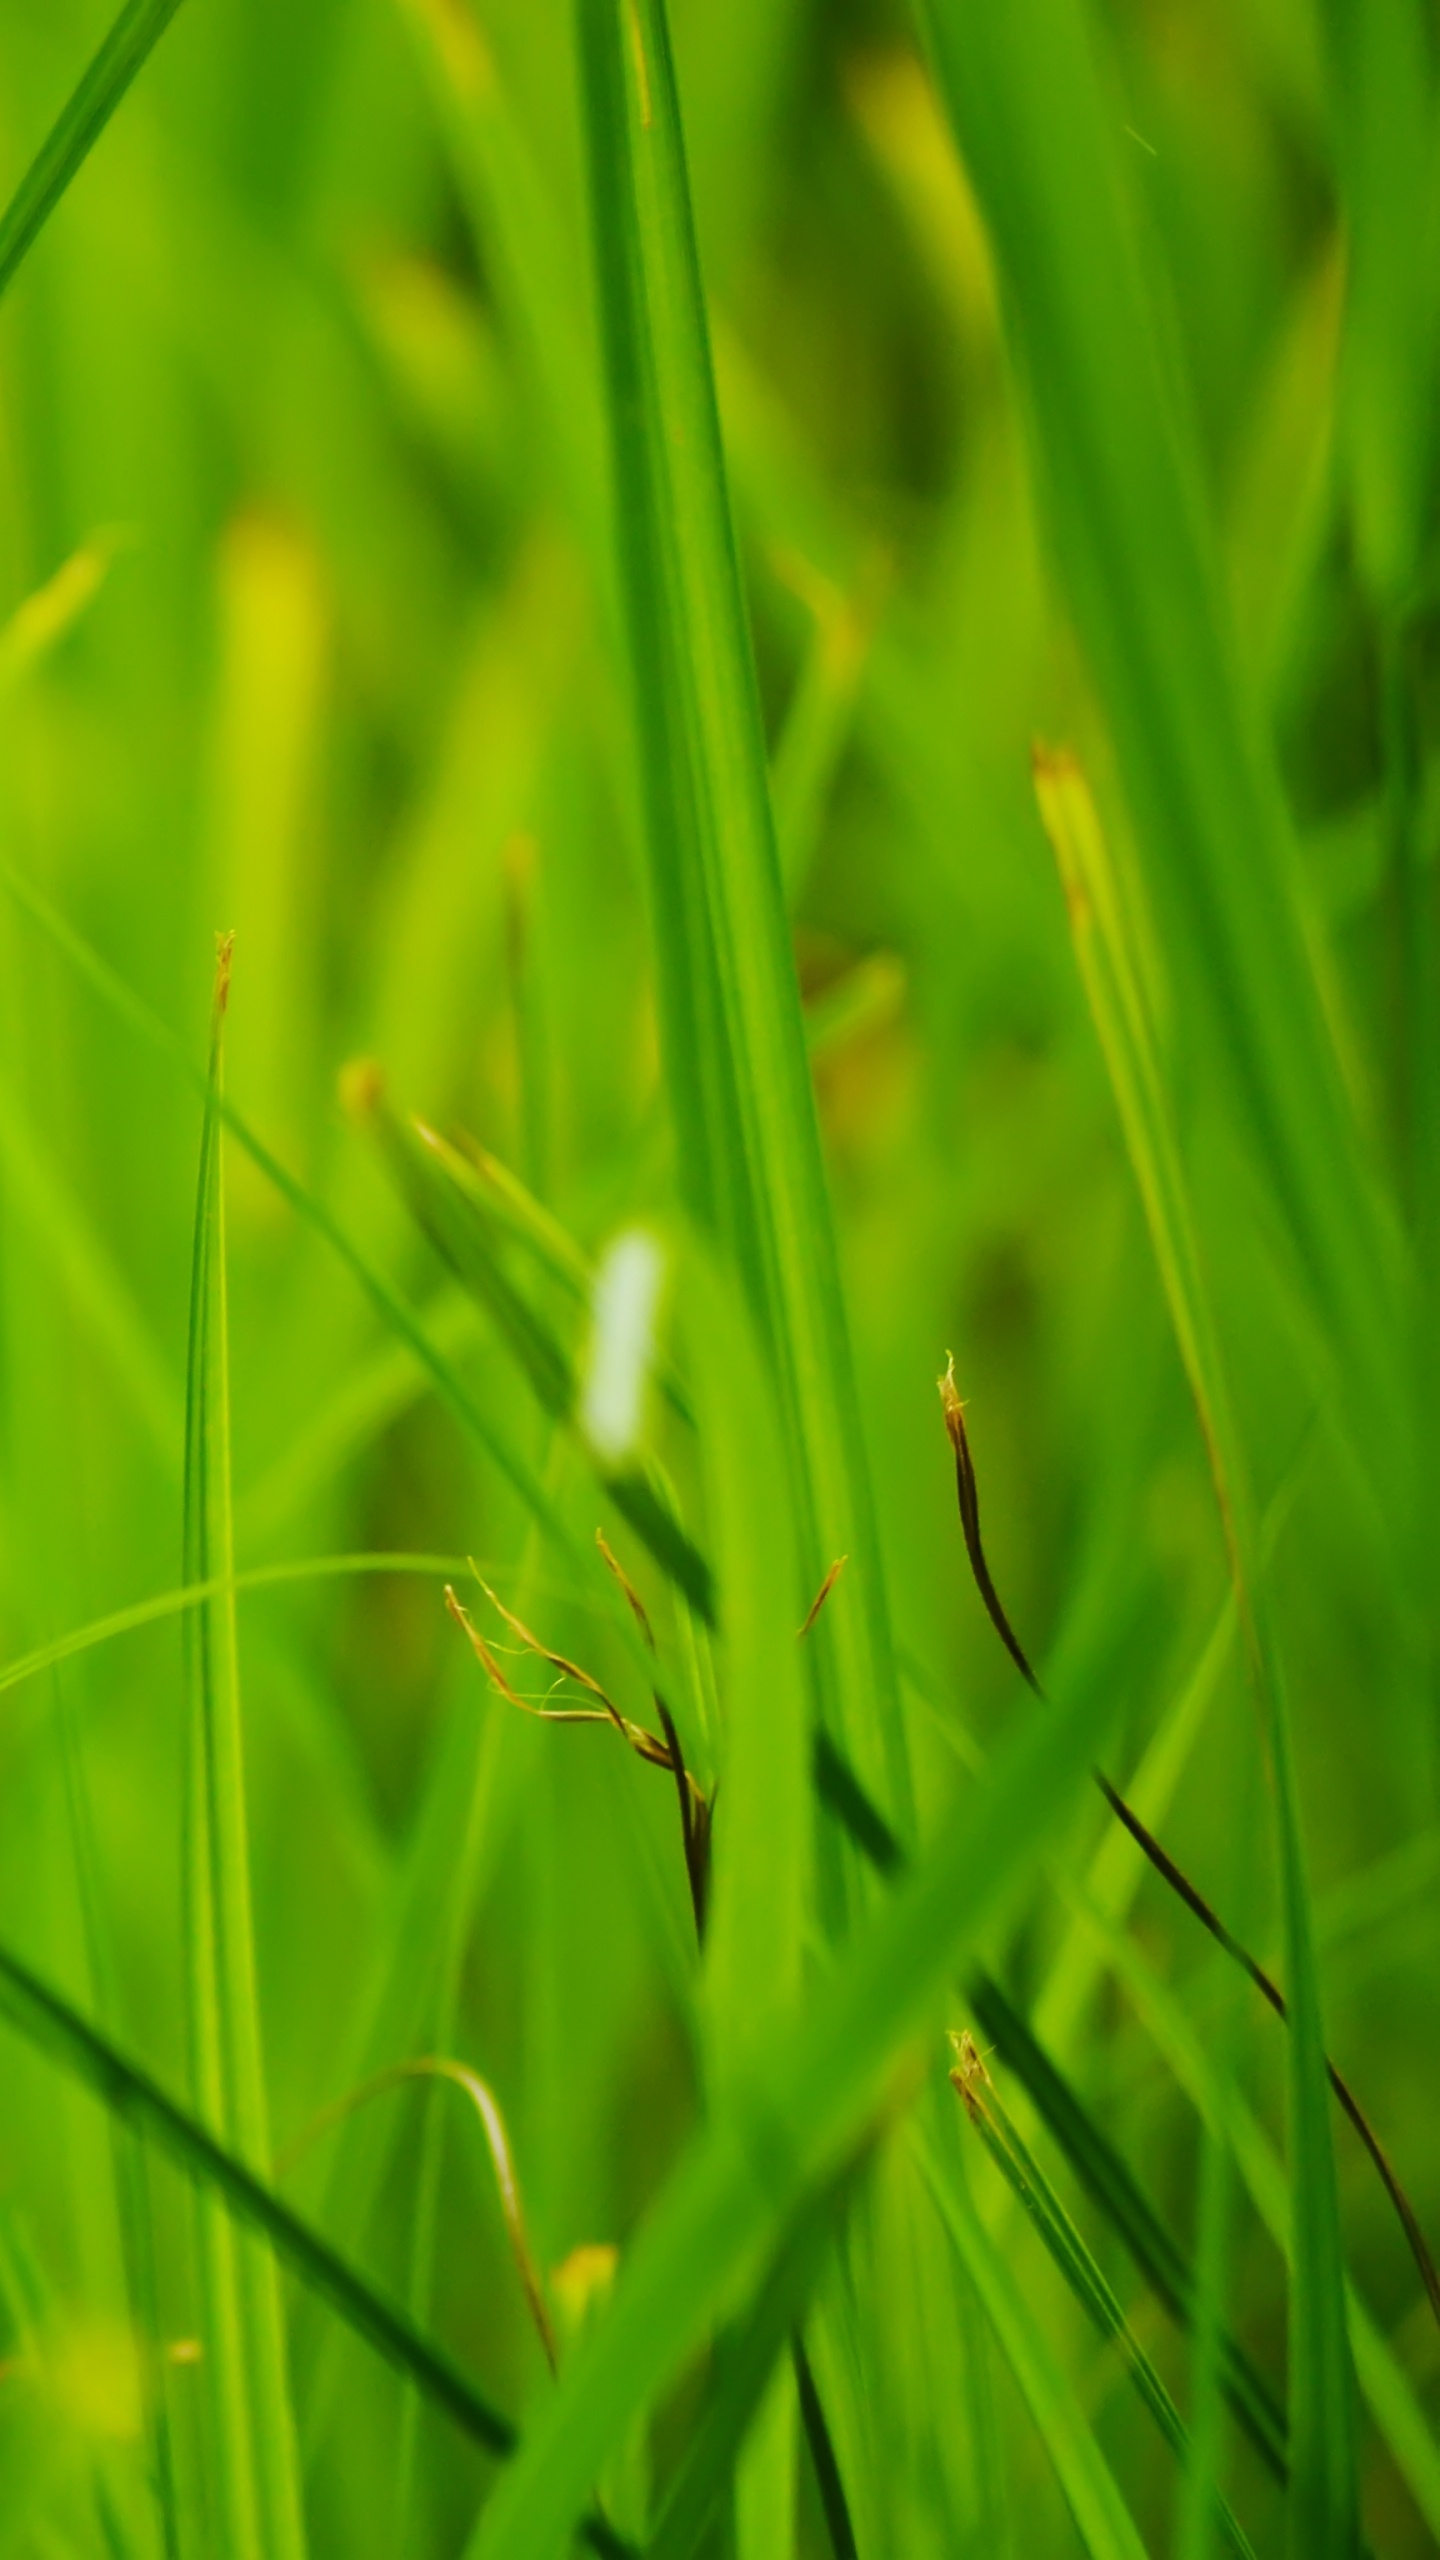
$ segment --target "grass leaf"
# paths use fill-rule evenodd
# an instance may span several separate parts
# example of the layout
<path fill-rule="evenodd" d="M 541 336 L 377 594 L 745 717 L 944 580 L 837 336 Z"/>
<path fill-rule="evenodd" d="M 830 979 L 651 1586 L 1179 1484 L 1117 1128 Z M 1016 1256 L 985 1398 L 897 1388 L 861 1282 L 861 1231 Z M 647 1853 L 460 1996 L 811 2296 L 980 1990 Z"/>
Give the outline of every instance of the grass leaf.
<path fill-rule="evenodd" d="M 0 295 L 9 283 L 178 9 L 181 0 L 127 0 L 0 218 Z"/>
<path fill-rule="evenodd" d="M 191 2072 L 197 2113 L 254 2168 L 269 2158 L 269 2129 L 254 1953 L 231 1501 L 230 1396 L 223 1169 L 219 1107 L 232 949 L 228 935 L 220 940 L 195 1220 L 186 1411 L 185 1572 L 190 1583 L 220 1582 L 219 1591 L 186 1614 L 188 1711 L 184 1883 Z M 303 2560 L 305 2537 L 280 2296 L 272 2257 L 256 2243 L 239 2238 L 215 2197 L 200 2200 L 200 2255 L 217 2538 L 230 2560 Z"/>

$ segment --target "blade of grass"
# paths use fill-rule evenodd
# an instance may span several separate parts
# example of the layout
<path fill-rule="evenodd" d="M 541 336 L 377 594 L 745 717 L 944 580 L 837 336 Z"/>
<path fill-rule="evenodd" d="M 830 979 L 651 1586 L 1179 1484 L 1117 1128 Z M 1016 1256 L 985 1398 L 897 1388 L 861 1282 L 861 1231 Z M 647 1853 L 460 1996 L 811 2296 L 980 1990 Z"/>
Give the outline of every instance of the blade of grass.
<path fill-rule="evenodd" d="M 228 935 L 219 946 L 195 1224 L 186 1407 L 185 1566 L 187 1582 L 219 1580 L 221 1590 L 186 1614 L 188 1714 L 184 1871 L 191 2068 L 197 2111 L 256 2168 L 269 2158 L 269 2136 L 252 1918 L 231 1499 L 229 1359 L 223 1165 L 219 1112 L 232 948 Z M 222 2546 L 237 2560 L 304 2560 L 305 2536 L 279 2291 L 273 2257 L 253 2241 L 240 2240 L 214 2197 L 201 2200 L 201 2261 L 209 2350 L 204 2360 Z"/>
<path fill-rule="evenodd" d="M 107 2109 L 164 2154 L 202 2190 L 219 2198 L 236 2223 L 265 2240 L 277 2258 L 397 2371 L 407 2377 L 474 2442 L 493 2457 L 512 2453 L 518 2440 L 512 2423 L 495 2409 L 445 2349 L 421 2331 L 238 2157 L 5 1945 L 0 1942 L 0 2011 L 24 2041 L 49 2054 L 68 2075 L 91 2090 Z M 632 2560 L 631 2549 L 598 2518 L 586 2516 L 579 2525 L 583 2540 L 605 2560 Z"/>
<path fill-rule="evenodd" d="M 964 1990 L 984 2030 L 1021 2083 L 1080 2182 L 1103 2213 L 1164 2308 L 1184 2326 L 1193 2316 L 1194 2282 L 1185 2256 L 1150 2204 L 1120 2154 L 1052 2062 L 1018 2010 L 990 1973 L 980 1969 L 970 1976 Z M 898 1843 L 826 1736 L 817 1737 L 813 1770 L 817 1795 L 880 1875 L 894 1877 L 906 1864 Z M 1236 2414 L 1275 2477 L 1286 2477 L 1285 2418 L 1264 2380 L 1234 2338 L 1225 2339 L 1225 2386 Z"/>
<path fill-rule="evenodd" d="M 181 1437 L 181 1410 L 177 1389 L 143 1316 L 104 1243 L 46 1153 L 9 1078 L 0 1078 L 0 1153 L 6 1188 L 46 1253 L 75 1310 L 109 1360 L 117 1380 L 166 1467 L 178 1472 Z"/>
<path fill-rule="evenodd" d="M 544 1412 L 567 1429 L 603 1492 L 636 1532 L 652 1557 L 704 1622 L 713 1623 L 714 1601 L 709 1568 L 652 1482 L 635 1468 L 606 1467 L 581 1425 L 575 1361 L 549 1319 L 513 1279 L 497 1249 L 496 1222 L 463 1160 L 421 1122 L 405 1124 L 391 1111 L 366 1070 L 364 1107 L 398 1187 L 426 1235 L 463 1285 L 488 1314 Z M 508 1185 L 512 1205 L 519 1186 Z"/>
<path fill-rule="evenodd" d="M 909 2137 L 942 2223 L 963 2264 L 1033 2418 L 1091 2560 L 1141 2560 L 1145 2549 L 1093 2432 L 1074 2397 L 1059 2360 L 1006 2260 L 980 2220 L 958 2162 L 943 2159 L 926 2133 L 916 2126 Z"/>
<path fill-rule="evenodd" d="M 795 1572 L 777 1413 L 743 1300 L 697 1246 L 686 1270 L 686 1326 L 707 1492 L 725 1608 L 717 1659 L 721 1719 L 703 1993 L 709 2086 L 717 2103 L 738 2083 L 778 2018 L 791 2014 L 801 1997 L 813 1832 L 803 1680 L 791 1598 Z"/>
<path fill-rule="evenodd" d="M 823 1708 L 909 1828 L 910 1793 L 895 1670 L 773 823 L 754 669 L 731 522 L 667 18 L 659 0 L 577 0 L 577 26 L 598 313 L 608 412 L 617 582 L 627 637 L 664 1053 L 682 1187 L 693 1215 L 721 1239 L 747 1284 L 779 1386 L 804 1604 L 836 1553 L 854 1557 L 850 1593 L 819 1627 L 812 1657 Z"/>
<path fill-rule="evenodd" d="M 1290 2537 L 1296 2555 L 1352 2560 L 1360 2542 L 1352 2370 L 1345 2318 L 1345 2278 L 1328 2101 L 1328 2069 L 1287 1702 L 1265 1607 L 1260 1533 L 1184 1175 L 1124 905 L 1088 791 L 1074 759 L 1047 756 L 1036 767 L 1041 811 L 1061 868 L 1081 972 L 1105 1058 L 1175 1332 L 1203 1435 L 1222 1524 L 1248 1668 L 1261 1720 L 1275 1795 L 1287 1975 L 1289 2120 L 1297 2231 L 1290 2305 Z"/>
<path fill-rule="evenodd" d="M 127 0 L 29 167 L 0 219 L 0 289 L 3 293 L 179 7 L 181 0 Z"/>
<path fill-rule="evenodd" d="M 1192 2449 L 1185 2427 L 1163 2381 L 1135 2337 L 1117 2299 L 1086 2244 L 1000 2100 L 985 2063 L 967 2032 L 952 2040 L 958 2060 L 950 2075 L 970 2120 L 1073 2294 L 1100 2335 L 1117 2348 L 1140 2398 L 1168 2445 L 1187 2465 Z M 1219 2519 L 1233 2550 L 1253 2560 L 1250 2544 L 1223 2501 L 1216 2496 Z"/>
<path fill-rule="evenodd" d="M 886 2082 L 908 2042 L 927 2024 L 942 1985 L 967 1940 L 1028 1871 L 1044 1835 L 1078 1786 L 1110 1704 L 1092 1693 L 1042 1722 L 1028 1709 L 983 1779 L 891 1900 L 806 2001 L 800 2016 L 691 2145 L 627 2258 L 606 2316 L 537 2420 L 520 2462 L 499 2486 L 470 2544 L 470 2560 L 552 2560 L 606 2455 L 714 2320 L 804 2196 L 845 2155 L 881 2102 Z"/>
<path fill-rule="evenodd" d="M 180 2560 L 182 2540 L 174 2444 L 161 2349 L 157 2239 L 148 2164 L 122 2124 L 112 2118 L 108 2127 L 117 2225 L 127 2308 L 134 2342 L 141 2416 L 150 2479 L 165 2560 Z M 103 2022 L 118 2015 L 118 2001 L 108 1917 L 102 1906 L 91 1793 L 72 1699 L 57 1679 L 59 1743 L 91 1999 Z"/>
<path fill-rule="evenodd" d="M 348 1271 L 387 1329 L 407 1347 L 452 1415 L 497 1468 L 580 1585 L 602 1589 L 617 1638 L 643 1677 L 652 1671 L 625 1607 L 585 1541 L 576 1537 L 532 1469 L 466 1387 L 451 1361 L 432 1339 L 416 1314 L 373 1266 L 325 1204 L 284 1167 L 223 1093 L 216 1101 L 216 1116 L 302 1223 L 319 1236 Z M 204 1097 L 208 1080 L 177 1035 L 14 866 L 0 858 L 0 876 L 32 922 L 107 1005 L 147 1046 L 169 1059 Z"/>
<path fill-rule="evenodd" d="M 1156 1974 L 1132 1939 L 1113 1929 L 1102 1913 L 1087 1914 L 1111 1966 L 1176 2081 L 1189 2095 L 1210 2131 L 1228 2142 L 1241 2178 L 1264 2227 L 1288 2262 L 1297 2245 L 1292 2199 L 1284 2170 L 1265 2133 L 1238 2090 L 1218 2071 L 1211 2045 Z M 1349 2328 L 1358 2379 L 1374 2420 L 1433 2535 L 1440 2534 L 1440 2443 L 1383 2334 L 1352 2285 L 1347 2288 Z M 1075 1908 L 1086 1911 L 1077 1895 Z"/>
<path fill-rule="evenodd" d="M 1150 315 L 1149 293 L 1117 163 L 1119 122 L 1106 97 L 1086 0 L 1027 0 L 1002 12 L 968 11 L 959 0 L 919 0 L 940 88 L 985 216 L 1026 391 L 1029 431 L 1070 608 L 1109 722 L 1181 1020 L 1195 1059 L 1234 1096 L 1233 1122 L 1287 1224 L 1301 1288 L 1317 1300 L 1345 1401 L 1363 1384 L 1369 1459 L 1388 1502 L 1408 1463 L 1408 1420 L 1396 1362 L 1397 1242 L 1362 1158 L 1306 946 L 1296 859 L 1274 764 L 1239 678 L 1193 446 Z"/>
<path fill-rule="evenodd" d="M 807 2204 L 786 2234 L 747 2313 L 715 2345 L 715 2380 L 681 2467 L 669 2489 L 647 2546 L 647 2560 L 691 2560 L 723 2499 L 737 2454 L 806 2304 L 837 2212 L 837 2196 L 821 2194 Z"/>

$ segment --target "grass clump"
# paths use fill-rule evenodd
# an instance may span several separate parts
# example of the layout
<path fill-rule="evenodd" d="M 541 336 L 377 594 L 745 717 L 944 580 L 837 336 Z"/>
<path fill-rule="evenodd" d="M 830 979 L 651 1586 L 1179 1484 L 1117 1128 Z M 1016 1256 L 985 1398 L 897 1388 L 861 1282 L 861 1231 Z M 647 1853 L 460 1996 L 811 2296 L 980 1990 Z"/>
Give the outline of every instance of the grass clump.
<path fill-rule="evenodd" d="M 0 2199 L 0 2551 L 552 2560 L 563 2549 L 773 2560 L 996 2552 L 1410 2560 L 1440 2537 L 1428 2018 L 1435 1935 L 1436 690 L 1437 68 L 1424 14 L 1214 7 L 1174 22 L 1074 0 L 851 11 L 652 0 L 380 0 L 296 18 L 132 0 L 109 30 L 67 13 L 3 33 L 13 197 L 0 222 L 0 974 L 1 2009 L 10 2073 Z"/>

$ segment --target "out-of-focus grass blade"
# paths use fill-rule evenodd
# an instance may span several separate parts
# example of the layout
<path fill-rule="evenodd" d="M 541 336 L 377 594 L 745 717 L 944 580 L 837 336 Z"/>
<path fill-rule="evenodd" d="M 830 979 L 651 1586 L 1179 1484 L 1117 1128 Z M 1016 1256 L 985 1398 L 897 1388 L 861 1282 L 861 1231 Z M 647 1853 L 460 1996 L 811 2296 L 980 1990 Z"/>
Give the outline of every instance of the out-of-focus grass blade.
<path fill-rule="evenodd" d="M 219 1579 L 220 1591 L 186 1615 L 188 1714 L 184 1871 L 188 2012 L 192 2078 L 197 2112 L 256 2169 L 269 2157 L 269 2131 L 254 1954 L 231 1508 L 230 1399 L 223 1173 L 219 1110 L 232 948 L 228 935 L 220 941 L 195 1218 L 187 1386 L 185 1485 L 185 1574 L 190 1583 Z M 278 2281 L 271 2253 L 238 2234 L 213 2195 L 200 2202 L 207 2391 L 216 2512 L 222 2548 L 235 2560 L 303 2560 L 305 2537 Z"/>
<path fill-rule="evenodd" d="M 181 0 L 127 0 L 0 218 L 0 295 L 5 289 L 179 7 Z"/>
<path fill-rule="evenodd" d="M 534 1471 L 467 1388 L 453 1364 L 433 1340 L 417 1316 L 369 1261 L 325 1204 L 283 1165 L 222 1093 L 215 1104 L 218 1119 L 304 1224 L 319 1235 L 348 1271 L 385 1325 L 411 1352 L 449 1411 L 497 1468 L 580 1585 L 603 1591 L 618 1640 L 643 1672 L 648 1667 L 625 1606 L 586 1545 L 575 1536 Z M 43 894 L 8 863 L 0 862 L 0 875 L 28 916 L 75 970 L 144 1043 L 170 1060 L 203 1095 L 208 1082 L 179 1038 L 76 931 Z M 623 1488 L 637 1513 L 660 1535 L 641 1488 Z"/>
<path fill-rule="evenodd" d="M 7 1947 L 0 1943 L 0 2010 L 16 2033 L 44 2052 L 207 2192 L 218 2197 L 234 2220 L 267 2241 L 272 2251 L 350 2327 L 486 2452 L 499 2457 L 514 2452 L 517 2432 L 440 2345 L 417 2328 L 251 2169 Z M 578 2527 L 585 2544 L 610 2560 L 627 2560 L 629 2547 L 596 2517 L 585 2516 Z"/>
<path fill-rule="evenodd" d="M 837 1553 L 852 1556 L 849 1585 L 814 1632 L 816 1680 L 859 1766 L 872 1774 L 908 1828 L 910 1795 L 895 1672 L 772 817 L 755 677 L 730 515 L 668 28 L 661 0 L 578 0 L 577 17 L 600 334 L 608 405 L 617 581 L 628 643 L 663 1041 L 683 1190 L 698 1221 L 719 1236 L 746 1280 L 778 1381 L 804 1603 Z"/>
<path fill-rule="evenodd" d="M 944 2159 L 928 2136 L 917 2126 L 911 2134 L 918 2162 L 942 2222 L 959 2255 L 1034 2420 L 1091 2560 L 1143 2560 L 1144 2546 L 1095 2437 L 1072 2392 L 1061 2365 L 1012 2270 L 979 2218 L 957 2161 Z"/>
<path fill-rule="evenodd" d="M 933 2027 L 937 1997 L 965 1943 L 1020 1881 L 1093 1758 L 1110 1702 L 1093 1693 L 1060 1709 L 1027 1711 L 988 1770 L 895 1895 L 807 1999 L 801 2014 L 693 2143 L 626 2260 L 608 2313 L 536 2421 L 524 2454 L 483 2514 L 470 2548 L 471 2560 L 552 2560 L 608 2453 L 757 2266 L 805 2194 L 837 2165 L 882 2100 L 885 2080 L 909 2040 Z"/>
<path fill-rule="evenodd" d="M 959 2040 L 958 2065 L 951 2076 L 969 2118 L 1074 2295 L 1101 2336 L 1116 2346 L 1140 2397 L 1172 2451 L 1186 2461 L 1191 2451 L 1188 2436 L 1169 2392 L 1129 2326 L 1119 2302 L 1082 2237 L 1001 2102 L 974 2042 L 967 2034 Z M 1216 2503 L 1224 2531 L 1234 2550 L 1252 2560 L 1251 2545 L 1217 2492 Z"/>
<path fill-rule="evenodd" d="M 178 1473 L 181 1438 L 181 1406 L 176 1384 L 143 1316 L 103 1240 L 40 1143 L 17 1092 L 7 1079 L 0 1078 L 0 1159 L 6 1187 L 43 1248 L 78 1315 L 111 1363 L 115 1376 L 167 1467 Z"/>
<path fill-rule="evenodd" d="M 920 0 L 940 85 L 990 232 L 1008 320 L 1027 388 L 1029 427 L 1069 603 L 1112 731 L 1167 964 L 1194 1049 L 1239 1104 L 1236 1120 L 1289 1227 L 1298 1264 L 1309 1274 L 1349 1396 L 1361 1380 L 1384 1480 L 1408 1437 L 1390 1313 L 1397 1252 L 1359 1148 L 1304 940 L 1296 861 L 1277 776 L 1238 675 L 1194 456 L 1157 338 L 1118 166 L 1119 123 L 1103 87 L 1086 0 L 1024 0 L 1003 10 L 971 10 L 960 0 Z"/>
<path fill-rule="evenodd" d="M 401 1552 L 311 1558 L 252 1568 L 230 1576 L 220 1574 L 152 1596 L 61 1635 L 0 1667 L 0 1694 L 24 1684 L 54 1666 L 102 1644 L 223 1597 L 228 1590 L 242 1593 L 332 1577 L 373 1574 L 415 1574 L 445 1582 L 468 1571 L 468 1560 L 462 1557 L 425 1555 Z"/>
<path fill-rule="evenodd" d="M 806 2304 L 836 2211 L 835 2198 L 821 2194 L 804 2208 L 776 2253 L 769 2272 L 741 2321 L 717 2340 L 714 2357 L 715 2375 L 703 2414 L 647 2544 L 647 2560 L 689 2560 L 702 2541 L 730 2479 L 735 2458 Z"/>
<path fill-rule="evenodd" d="M 1205 1441 L 1225 1535 L 1247 1663 L 1261 1715 L 1275 1787 L 1289 2015 L 1289 2122 L 1295 2217 L 1295 2248 L 1290 2308 L 1290 2533 L 1297 2560 L 1352 2560 L 1359 2538 L 1352 2371 L 1345 2316 L 1345 2279 L 1330 2125 L 1328 2072 L 1287 1705 L 1264 1609 L 1262 1549 L 1246 1462 L 1232 1413 L 1227 1377 L 1196 1239 L 1195 1224 L 1123 900 L 1084 777 L 1072 757 L 1041 758 L 1036 771 L 1041 810 L 1064 880 L 1079 964 L 1104 1055 L 1178 1342 Z"/>
<path fill-rule="evenodd" d="M 24 598 L 0 628 L 0 701 L 41 662 L 69 631 L 101 589 L 123 536 L 113 530 L 98 532 L 73 553 L 43 585 Z"/>
<path fill-rule="evenodd" d="M 598 560 L 604 550 L 598 402 L 573 254 L 515 118 L 484 36 L 464 0 L 401 0 L 431 74 L 456 174 L 488 263 L 493 261 L 507 319 L 521 345 L 543 432 L 548 436 L 573 511 Z"/>
<path fill-rule="evenodd" d="M 797 561 L 782 563 L 813 613 L 814 633 L 798 674 L 772 760 L 772 793 L 776 836 L 784 881 L 792 899 L 802 887 L 821 834 L 827 801 L 852 731 L 856 701 L 875 620 L 875 597 L 847 596 Z"/>
<path fill-rule="evenodd" d="M 1346 230 L 1346 298 L 1340 393 L 1341 446 L 1348 470 L 1359 562 L 1368 584 L 1387 612 L 1411 602 L 1421 557 L 1435 449 L 1435 400 L 1440 365 L 1440 118 L 1431 29 L 1421 0 L 1393 0 L 1383 9 L 1367 9 L 1361 0 L 1323 0 L 1318 12 L 1331 56 L 1331 101 Z"/>
<path fill-rule="evenodd" d="M 180 2560 L 182 2537 L 174 2443 L 162 2361 L 156 2232 L 148 2164 L 124 2125 L 112 2117 L 108 2125 L 120 2255 L 135 2358 L 140 2412 L 147 2452 L 147 2465 L 165 2560 Z M 52 1683 L 58 1710 L 59 1744 L 91 1998 L 102 2021 L 118 2014 L 113 1952 L 103 1902 L 92 1800 L 74 1702 L 63 1683 Z"/>

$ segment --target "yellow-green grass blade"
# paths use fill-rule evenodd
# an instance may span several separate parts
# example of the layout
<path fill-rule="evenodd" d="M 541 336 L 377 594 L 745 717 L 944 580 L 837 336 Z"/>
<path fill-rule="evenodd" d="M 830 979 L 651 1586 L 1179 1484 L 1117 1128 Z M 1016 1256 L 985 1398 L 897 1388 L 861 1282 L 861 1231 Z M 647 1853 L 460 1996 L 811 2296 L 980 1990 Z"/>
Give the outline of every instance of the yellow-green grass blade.
<path fill-rule="evenodd" d="M 0 628 L 0 701 L 4 700 L 44 660 L 80 619 L 103 586 L 122 538 L 118 532 L 101 530 L 71 554 L 45 583 L 25 597 Z"/>
<path fill-rule="evenodd" d="M 1146 1005 L 1136 938 L 1084 778 L 1072 759 L 1048 759 L 1036 774 L 1043 815 L 1064 879 L 1080 969 L 1105 1059 L 1171 1317 L 1205 1441 L 1229 1559 L 1249 1673 L 1263 1725 L 1275 1795 L 1288 2002 L 1288 2113 L 1296 2236 L 1290 2303 L 1290 2537 L 1294 2554 L 1351 2560 L 1359 2539 L 1353 2377 L 1345 2316 L 1345 2282 L 1318 1971 L 1283 1674 L 1270 1629 L 1263 1588 L 1264 1560 L 1246 1458 L 1238 1433 L 1179 1146 Z"/>
<path fill-rule="evenodd" d="M 82 76 L 0 218 L 0 289 L 3 293 L 180 5 L 180 0 L 127 0 Z"/>
<path fill-rule="evenodd" d="M 188 2023 L 195 2107 L 221 2138 L 257 2169 L 268 2159 L 270 2143 L 254 1946 L 233 1546 L 229 1356 L 223 1169 L 219 1105 L 232 947 L 227 936 L 220 947 L 197 1193 L 187 1382 L 184 1561 L 188 1580 L 218 1579 L 221 1590 L 186 1615 L 188 1716 L 184 1868 Z M 257 2242 L 240 2238 L 214 2198 L 199 2205 L 211 2458 L 220 2546 L 232 2560 L 304 2560 L 305 2534 L 278 2280 L 273 2259 Z"/>
<path fill-rule="evenodd" d="M 608 413 L 617 587 L 626 631 L 666 1074 L 686 1203 L 731 1254 L 748 1287 L 779 1387 L 804 1604 L 836 1554 L 852 1556 L 849 1584 L 814 1633 L 816 1680 L 858 1764 L 870 1773 L 908 1827 L 910 1796 L 891 1643 L 772 815 L 754 669 L 732 530 L 668 26 L 657 0 L 579 0 L 577 20 L 599 326 Z"/>
<path fill-rule="evenodd" d="M 944 2158 L 928 2134 L 917 2127 L 910 2133 L 916 2156 L 943 2225 L 960 2258 L 1042 2438 L 1090 2560 L 1143 2560 L 1144 2544 L 1058 2358 L 1012 2269 L 981 2221 L 956 2158 Z"/>
<path fill-rule="evenodd" d="M 758 2269 L 804 2195 L 834 2171 L 874 2117 L 901 2058 L 918 2037 L 936 2034 L 939 1994 L 967 1943 L 1027 1875 L 1047 1833 L 1084 1780 L 1108 1712 L 1108 1701 L 1092 1694 L 1050 1710 L 1027 1710 L 981 1783 L 951 1816 L 907 1880 L 810 1993 L 801 2014 L 694 2141 L 633 2245 L 605 2320 L 576 2357 L 531 2431 L 525 2452 L 482 2515 L 470 2548 L 471 2560 L 551 2560 L 581 2512 L 591 2480 L 634 2416 L 646 2407 Z"/>
<path fill-rule="evenodd" d="M 1397 1362 L 1398 1244 L 1359 1146 L 1306 947 L 1297 865 L 1279 784 L 1257 715 L 1240 682 L 1192 443 L 1150 312 L 1150 295 L 1118 165 L 1119 121 L 1108 99 L 1086 0 L 1026 0 L 1002 11 L 970 10 L 959 0 L 923 0 L 921 11 L 942 93 L 986 219 L 1023 382 L 1036 469 L 1072 616 L 1109 724 L 1174 993 L 1187 1062 L 1231 1101 L 1231 1121 L 1284 1220 L 1350 1395 L 1363 1379 L 1379 1477 L 1393 1501 L 1406 1461 L 1407 1421 Z"/>

